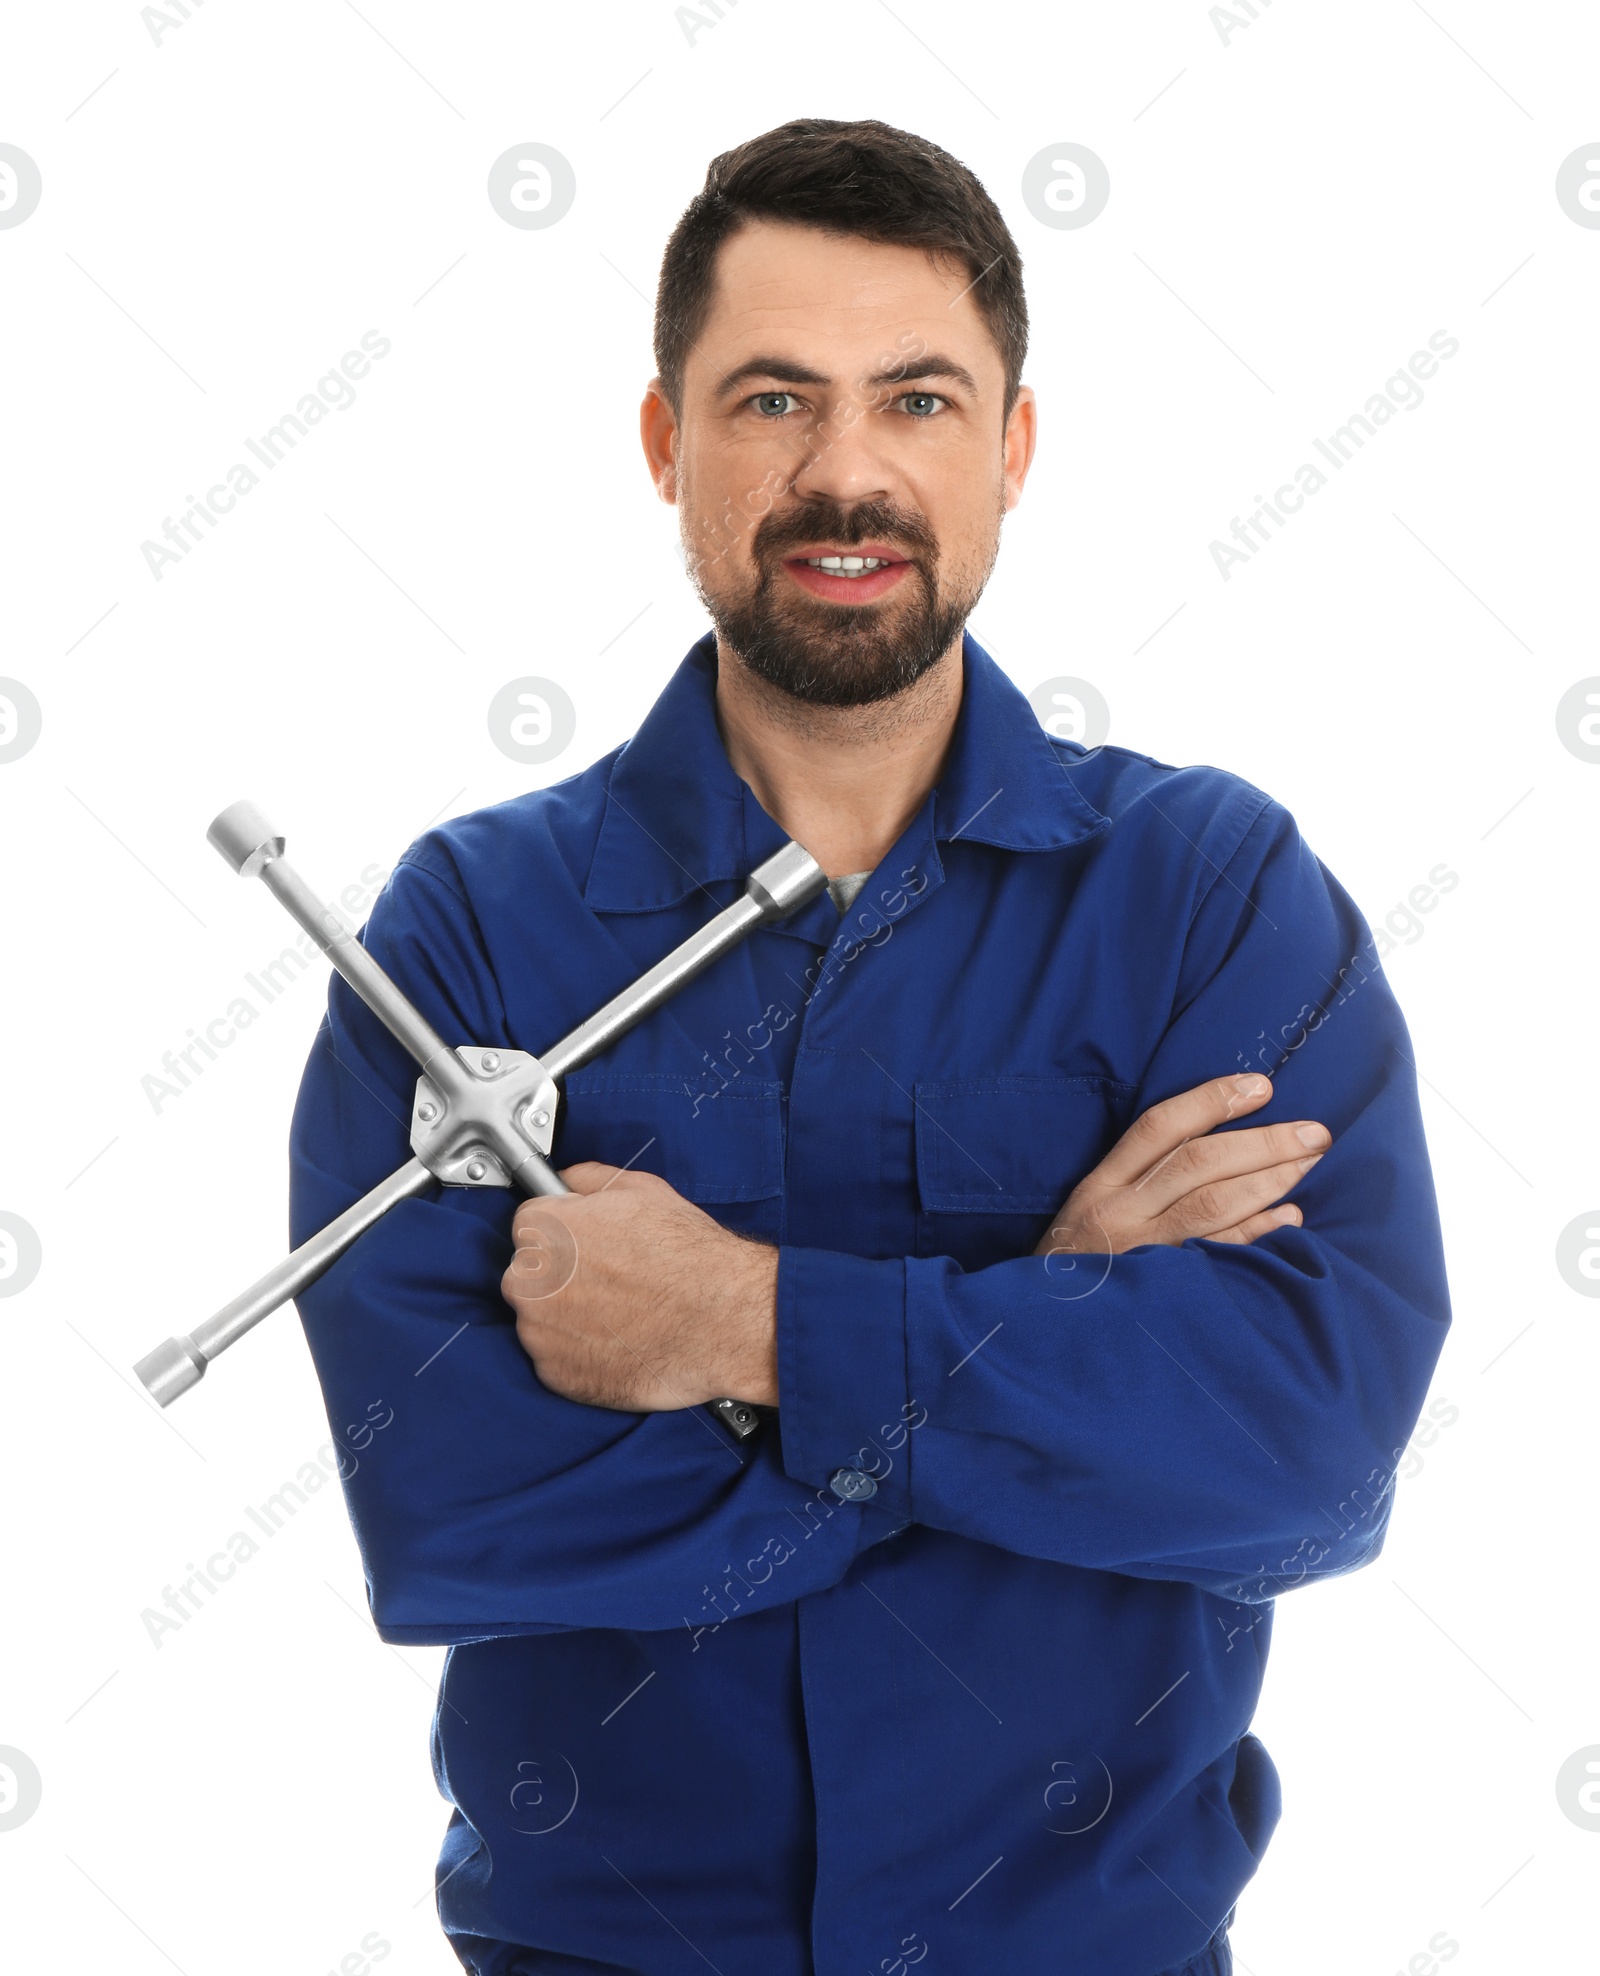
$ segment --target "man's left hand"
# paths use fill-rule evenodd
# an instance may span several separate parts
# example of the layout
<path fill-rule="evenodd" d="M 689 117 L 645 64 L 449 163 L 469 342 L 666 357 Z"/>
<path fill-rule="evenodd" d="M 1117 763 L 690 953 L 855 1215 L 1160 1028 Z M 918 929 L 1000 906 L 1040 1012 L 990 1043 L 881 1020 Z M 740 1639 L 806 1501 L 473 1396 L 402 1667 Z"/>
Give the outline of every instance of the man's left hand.
<path fill-rule="evenodd" d="M 777 1249 L 730 1233 L 657 1176 L 586 1161 L 561 1171 L 572 1195 L 526 1199 L 517 1209 L 511 1229 L 517 1250 L 501 1281 L 502 1293 L 516 1313 L 517 1336 L 545 1387 L 571 1400 L 622 1411 L 676 1410 L 724 1397 L 773 1406 L 778 1402 L 776 1355 Z"/>

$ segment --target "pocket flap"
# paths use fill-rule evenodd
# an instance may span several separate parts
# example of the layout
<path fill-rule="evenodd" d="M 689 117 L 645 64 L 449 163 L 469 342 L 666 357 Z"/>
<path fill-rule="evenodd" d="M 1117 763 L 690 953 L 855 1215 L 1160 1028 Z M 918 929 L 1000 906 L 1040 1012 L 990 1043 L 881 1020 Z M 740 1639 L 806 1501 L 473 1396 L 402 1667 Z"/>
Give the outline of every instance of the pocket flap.
<path fill-rule="evenodd" d="M 1121 1135 L 1133 1087 L 1094 1075 L 1044 1077 L 1004 1075 L 916 1084 L 916 1158 L 921 1206 L 929 1213 L 1051 1214 Z"/>
<path fill-rule="evenodd" d="M 688 1079 L 667 1073 L 624 1073 L 586 1070 L 574 1073 L 565 1083 L 567 1106 L 555 1152 L 559 1165 L 592 1159 L 659 1175 L 689 1200 L 703 1204 L 762 1200 L 781 1194 L 783 1185 L 782 1087 L 778 1082 L 741 1079 L 698 1107 Z"/>

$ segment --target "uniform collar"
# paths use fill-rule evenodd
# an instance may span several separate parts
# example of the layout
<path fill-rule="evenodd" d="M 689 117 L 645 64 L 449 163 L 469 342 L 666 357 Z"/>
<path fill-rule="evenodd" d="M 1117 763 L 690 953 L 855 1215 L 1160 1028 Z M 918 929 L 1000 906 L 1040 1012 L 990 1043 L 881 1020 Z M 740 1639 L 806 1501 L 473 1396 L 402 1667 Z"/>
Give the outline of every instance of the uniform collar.
<path fill-rule="evenodd" d="M 784 843 L 784 835 L 728 761 L 715 718 L 716 643 L 710 631 L 691 649 L 612 768 L 602 824 L 583 896 L 599 912 L 644 912 L 670 907 L 697 890 L 742 877 Z M 976 841 L 1013 851 L 1055 850 L 1079 843 L 1107 828 L 1110 820 L 1084 798 L 1026 699 L 969 633 L 963 638 L 964 695 L 949 759 L 929 802 L 934 840 Z"/>

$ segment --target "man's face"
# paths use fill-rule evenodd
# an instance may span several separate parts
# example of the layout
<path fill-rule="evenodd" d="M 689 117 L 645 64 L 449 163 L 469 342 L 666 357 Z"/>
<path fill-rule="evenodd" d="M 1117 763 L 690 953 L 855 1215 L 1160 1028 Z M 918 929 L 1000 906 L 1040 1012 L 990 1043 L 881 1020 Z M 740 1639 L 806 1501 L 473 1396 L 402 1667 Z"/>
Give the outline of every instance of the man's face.
<path fill-rule="evenodd" d="M 900 692 L 951 650 L 993 567 L 1002 515 L 1019 498 L 1035 435 L 1032 394 L 1025 389 L 1002 431 L 1003 370 L 998 350 L 973 301 L 965 269 L 937 269 L 922 250 L 827 235 L 814 228 L 763 222 L 745 226 L 720 249 L 712 309 L 687 365 L 679 420 L 652 386 L 640 414 L 643 437 L 663 498 L 677 502 L 691 577 L 725 644 L 752 670 L 800 701 L 835 706 L 868 704 Z"/>

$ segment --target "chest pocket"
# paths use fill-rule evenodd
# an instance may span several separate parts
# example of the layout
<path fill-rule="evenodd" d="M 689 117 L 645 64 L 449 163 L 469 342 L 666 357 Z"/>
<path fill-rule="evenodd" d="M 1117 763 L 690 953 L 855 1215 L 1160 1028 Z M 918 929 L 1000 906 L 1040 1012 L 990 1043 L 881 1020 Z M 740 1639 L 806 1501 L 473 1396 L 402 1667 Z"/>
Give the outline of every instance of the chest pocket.
<path fill-rule="evenodd" d="M 656 1174 L 732 1231 L 775 1239 L 780 1225 L 784 1169 L 782 1085 L 742 1079 L 711 1100 L 690 1091 L 690 1079 L 663 1073 L 614 1073 L 597 1070 L 576 1072 L 565 1082 L 566 1103 L 556 1147 L 557 1164 L 596 1160 Z"/>
<path fill-rule="evenodd" d="M 916 1084 L 916 1153 L 919 1200 L 918 1253 L 951 1256 L 966 1269 L 1029 1253 L 1072 1188 L 1101 1160 L 1132 1118 L 1133 1086 L 1091 1075 L 1042 1077 L 1006 1075 Z"/>

